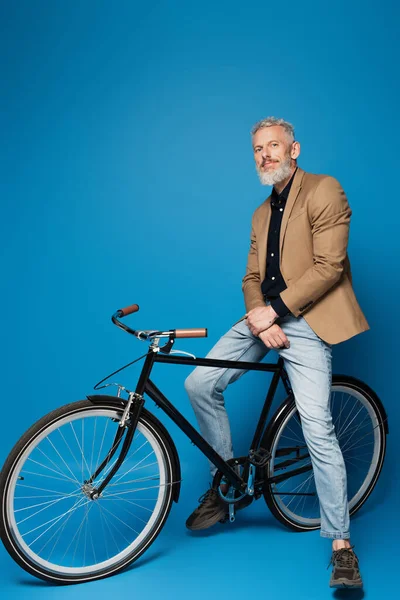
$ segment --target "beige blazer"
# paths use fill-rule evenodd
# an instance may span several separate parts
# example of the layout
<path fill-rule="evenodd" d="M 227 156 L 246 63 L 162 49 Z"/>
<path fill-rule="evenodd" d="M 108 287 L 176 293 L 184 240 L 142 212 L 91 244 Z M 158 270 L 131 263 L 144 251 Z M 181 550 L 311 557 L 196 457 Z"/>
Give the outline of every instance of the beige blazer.
<path fill-rule="evenodd" d="M 337 344 L 370 328 L 358 304 L 353 290 L 347 249 L 351 211 L 343 190 L 337 180 L 330 176 L 307 173 L 298 167 L 294 178 L 283 215 L 280 236 L 280 270 L 288 288 L 281 293 L 282 299 L 295 317 L 302 315 L 318 336 L 330 344 Z M 266 265 L 267 237 L 271 215 L 270 196 L 253 214 L 250 247 L 246 272 L 242 284 L 247 312 L 258 306 L 266 306 L 261 290 L 261 284 L 265 277 Z"/>

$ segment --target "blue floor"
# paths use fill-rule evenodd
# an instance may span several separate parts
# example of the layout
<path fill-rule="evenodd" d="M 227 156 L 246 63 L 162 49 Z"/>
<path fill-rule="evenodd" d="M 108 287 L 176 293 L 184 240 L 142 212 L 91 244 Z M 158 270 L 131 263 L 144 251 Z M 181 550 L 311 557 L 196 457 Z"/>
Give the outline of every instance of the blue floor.
<path fill-rule="evenodd" d="M 180 502 L 173 506 L 168 522 L 151 548 L 126 571 L 114 577 L 76 586 L 58 587 L 35 579 L 18 567 L 1 546 L 0 565 L 2 575 L 1 598 L 45 599 L 55 597 L 80 599 L 91 597 L 110 598 L 112 594 L 131 599 L 143 597 L 147 600 L 169 598 L 211 599 L 248 597 L 267 598 L 291 598 L 313 600 L 324 598 L 367 598 L 373 600 L 380 598 L 397 598 L 398 541 L 399 521 L 396 512 L 398 489 L 379 484 L 367 503 L 352 520 L 352 541 L 359 556 L 364 584 L 364 591 L 333 590 L 329 588 L 330 569 L 326 569 L 330 559 L 330 541 L 321 539 L 318 532 L 298 534 L 285 529 L 270 514 L 262 499 L 240 512 L 235 523 L 216 526 L 200 533 L 192 533 L 185 530 L 184 522 L 201 492 L 188 477 L 183 483 Z"/>

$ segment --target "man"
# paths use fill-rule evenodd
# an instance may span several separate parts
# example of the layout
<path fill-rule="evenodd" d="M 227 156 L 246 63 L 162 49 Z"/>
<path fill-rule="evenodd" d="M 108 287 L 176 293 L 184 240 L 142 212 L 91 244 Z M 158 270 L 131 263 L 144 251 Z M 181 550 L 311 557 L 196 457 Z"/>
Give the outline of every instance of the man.
<path fill-rule="evenodd" d="M 295 140 L 293 126 L 284 120 L 271 117 L 258 122 L 251 131 L 256 168 L 262 184 L 274 186 L 271 194 L 253 215 L 250 245 L 246 274 L 243 279 L 243 289 L 247 313 L 217 343 L 208 355 L 213 358 L 248 361 L 260 361 L 270 349 L 275 349 L 283 359 L 292 387 L 313 466 L 321 513 L 321 536 L 333 539 L 331 586 L 362 587 L 357 557 L 350 546 L 349 521 L 345 466 L 332 423 L 329 405 L 331 382 L 331 346 L 368 329 L 368 325 L 353 293 L 347 247 L 351 211 L 341 185 L 332 177 L 307 173 L 296 165 L 301 145 Z M 233 457 L 229 423 L 224 404 L 223 391 L 244 372 L 232 369 L 198 367 L 187 378 L 185 386 L 204 437 L 225 460 Z M 226 515 L 226 505 L 219 497 L 217 491 L 211 488 L 202 498 L 200 505 L 187 520 L 187 527 L 196 530 L 212 526 Z"/>

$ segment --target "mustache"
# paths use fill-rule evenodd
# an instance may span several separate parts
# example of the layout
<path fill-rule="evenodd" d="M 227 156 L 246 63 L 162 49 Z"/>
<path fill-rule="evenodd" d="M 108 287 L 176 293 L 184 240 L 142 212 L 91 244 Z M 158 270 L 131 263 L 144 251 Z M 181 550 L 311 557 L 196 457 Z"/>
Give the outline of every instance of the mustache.
<path fill-rule="evenodd" d="M 261 163 L 261 166 L 264 167 L 267 162 L 279 162 L 279 161 L 271 159 L 267 159 Z"/>

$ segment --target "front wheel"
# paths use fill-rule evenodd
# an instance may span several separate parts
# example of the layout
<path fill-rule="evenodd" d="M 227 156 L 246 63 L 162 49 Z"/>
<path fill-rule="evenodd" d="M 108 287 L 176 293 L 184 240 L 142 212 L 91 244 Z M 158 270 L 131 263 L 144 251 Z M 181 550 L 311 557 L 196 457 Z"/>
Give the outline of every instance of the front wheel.
<path fill-rule="evenodd" d="M 374 489 L 383 465 L 386 446 L 386 414 L 379 400 L 372 390 L 362 382 L 354 378 L 343 376 L 333 376 L 331 397 L 331 410 L 333 422 L 346 467 L 349 509 L 351 515 L 360 509 Z M 293 400 L 289 402 L 268 433 L 262 445 L 271 449 L 271 459 L 265 473 L 264 498 L 271 511 L 278 520 L 293 530 L 300 531 L 314 530 L 320 528 L 320 515 L 319 504 L 311 461 L 303 435 L 300 418 Z M 302 472 L 284 479 L 284 475 L 301 468 Z M 268 483 L 268 478 L 282 476 L 282 480 Z"/>
<path fill-rule="evenodd" d="M 0 495 L 1 501 L 0 532 L 3 543 L 11 556 L 27 571 L 40 578 L 61 584 L 78 583 L 102 578 L 117 573 L 138 558 L 152 543 L 165 523 L 173 500 L 173 487 L 174 457 L 167 438 L 157 420 L 143 408 L 127 458 L 97 500 L 90 499 L 91 486 L 86 483 L 106 457 L 112 446 L 123 408 L 105 403 L 94 405 L 87 399 L 60 408 L 43 417 L 26 432 L 12 450 L 5 463 L 0 478 Z M 117 460 L 118 450 L 93 483 L 93 487 L 98 487 Z"/>

